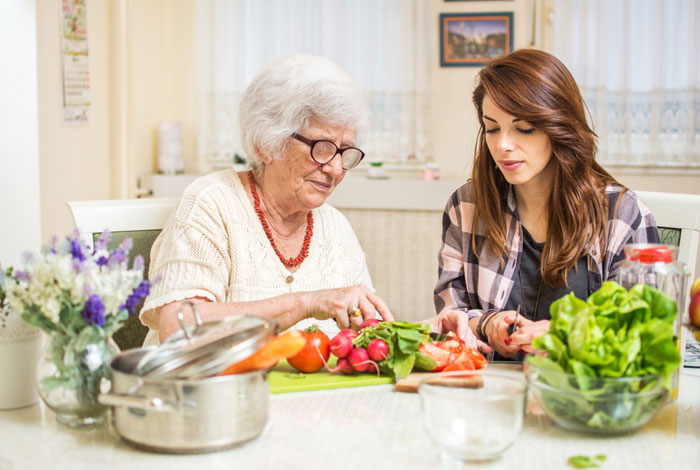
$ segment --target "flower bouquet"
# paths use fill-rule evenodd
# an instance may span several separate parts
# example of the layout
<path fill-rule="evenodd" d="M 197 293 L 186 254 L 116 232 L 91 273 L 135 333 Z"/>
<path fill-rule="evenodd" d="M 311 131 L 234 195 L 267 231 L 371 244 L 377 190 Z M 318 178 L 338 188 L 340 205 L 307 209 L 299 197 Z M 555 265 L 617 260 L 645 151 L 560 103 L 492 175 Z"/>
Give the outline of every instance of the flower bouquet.
<path fill-rule="evenodd" d="M 96 400 L 102 387 L 108 386 L 112 375 L 107 361 L 119 350 L 111 337 L 136 310 L 140 302 L 149 293 L 149 282 L 143 279 L 144 258 L 136 256 L 130 268 L 128 253 L 132 246 L 131 239 L 126 239 L 115 249 L 109 250 L 110 233 L 105 230 L 90 250 L 75 233 L 59 243 L 55 238 L 43 248 L 39 256 L 28 254 L 24 256 L 23 267 L 14 271 L 5 288 L 10 307 L 21 314 L 24 321 L 45 331 L 51 337 L 39 374 L 39 393 L 43 400 L 56 414 L 58 421 L 71 426 L 95 425 L 104 422 L 108 409 Z"/>

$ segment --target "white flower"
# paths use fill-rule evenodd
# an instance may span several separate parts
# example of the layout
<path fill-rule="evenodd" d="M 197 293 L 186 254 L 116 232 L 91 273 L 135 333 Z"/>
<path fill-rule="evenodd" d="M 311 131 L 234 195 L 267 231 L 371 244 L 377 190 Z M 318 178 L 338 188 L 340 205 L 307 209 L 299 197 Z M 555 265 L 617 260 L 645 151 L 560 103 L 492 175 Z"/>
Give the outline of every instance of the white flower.
<path fill-rule="evenodd" d="M 60 302 L 55 297 L 51 297 L 40 303 L 42 312 L 48 318 L 53 322 L 57 323 L 59 319 L 60 309 Z"/>
<path fill-rule="evenodd" d="M 86 352 L 84 357 L 82 358 L 81 363 L 86 366 L 88 370 L 93 371 L 97 369 L 101 366 L 102 362 L 100 347 L 95 344 L 89 344 L 86 348 Z"/>

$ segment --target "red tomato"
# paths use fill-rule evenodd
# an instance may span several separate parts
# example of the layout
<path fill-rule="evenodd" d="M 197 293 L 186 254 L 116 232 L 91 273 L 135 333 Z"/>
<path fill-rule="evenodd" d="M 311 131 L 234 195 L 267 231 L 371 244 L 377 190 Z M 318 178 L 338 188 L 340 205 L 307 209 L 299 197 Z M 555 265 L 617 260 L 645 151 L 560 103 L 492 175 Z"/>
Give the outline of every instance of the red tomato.
<path fill-rule="evenodd" d="M 312 373 L 321 369 L 328 360 L 330 355 L 330 341 L 327 335 L 321 331 L 315 325 L 306 329 L 303 333 L 306 339 L 306 343 L 303 349 L 296 355 L 287 359 L 288 363 L 293 367 L 303 373 Z"/>
<path fill-rule="evenodd" d="M 430 372 L 437 372 L 442 370 L 450 361 L 450 352 L 439 347 L 435 344 L 431 343 L 424 343 L 419 346 L 418 351 L 433 359 L 436 363 L 436 367 Z"/>
<path fill-rule="evenodd" d="M 443 370 L 444 372 L 451 371 L 470 370 L 474 370 L 475 366 L 473 362 L 467 353 L 463 352 L 453 361 L 446 366 Z"/>
<path fill-rule="evenodd" d="M 466 353 L 472 361 L 476 369 L 480 369 L 487 364 L 487 360 L 481 353 L 481 352 L 474 348 L 466 348 Z"/>
<path fill-rule="evenodd" d="M 458 355 L 462 352 L 464 347 L 464 343 L 458 339 L 449 339 L 451 340 L 440 341 L 433 343 L 438 347 L 444 350 L 449 352 L 454 355 Z"/>

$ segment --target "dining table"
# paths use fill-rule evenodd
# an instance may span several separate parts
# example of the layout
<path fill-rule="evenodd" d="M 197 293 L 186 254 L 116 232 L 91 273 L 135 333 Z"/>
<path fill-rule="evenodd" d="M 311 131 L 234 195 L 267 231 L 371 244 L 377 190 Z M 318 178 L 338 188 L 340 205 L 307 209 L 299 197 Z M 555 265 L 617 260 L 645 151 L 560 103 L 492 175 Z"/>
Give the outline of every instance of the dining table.
<path fill-rule="evenodd" d="M 163 454 L 139 449 L 122 440 L 109 422 L 97 428 L 75 429 L 58 424 L 52 411 L 42 403 L 19 409 L 0 411 L 0 470 L 49 469 L 141 469 L 156 470 L 275 469 L 425 469 L 458 468 L 526 470 L 570 469 L 569 457 L 605 455 L 600 469 L 658 470 L 669 469 L 700 470 L 700 374 L 695 370 L 683 370 L 680 376 L 677 400 L 666 403 L 647 424 L 633 432 L 615 436 L 574 432 L 563 429 L 532 407 L 526 413 L 522 430 L 513 444 L 499 459 L 490 462 L 457 464 L 442 460 L 438 449 L 427 433 L 419 394 L 396 392 L 391 384 L 274 394 L 270 396 L 268 423 L 259 437 L 227 450 L 201 454 Z"/>

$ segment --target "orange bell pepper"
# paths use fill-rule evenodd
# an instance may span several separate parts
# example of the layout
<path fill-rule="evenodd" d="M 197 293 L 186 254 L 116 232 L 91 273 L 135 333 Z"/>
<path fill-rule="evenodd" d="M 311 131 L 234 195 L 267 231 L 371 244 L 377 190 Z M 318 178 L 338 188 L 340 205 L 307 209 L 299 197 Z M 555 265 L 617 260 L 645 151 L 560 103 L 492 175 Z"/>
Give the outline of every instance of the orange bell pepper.
<path fill-rule="evenodd" d="M 246 359 L 228 366 L 228 367 L 218 375 L 227 375 L 238 374 L 273 367 L 278 361 L 294 356 L 300 352 L 306 344 L 306 339 L 302 332 L 298 330 L 289 330 L 274 337 L 257 351 Z"/>

